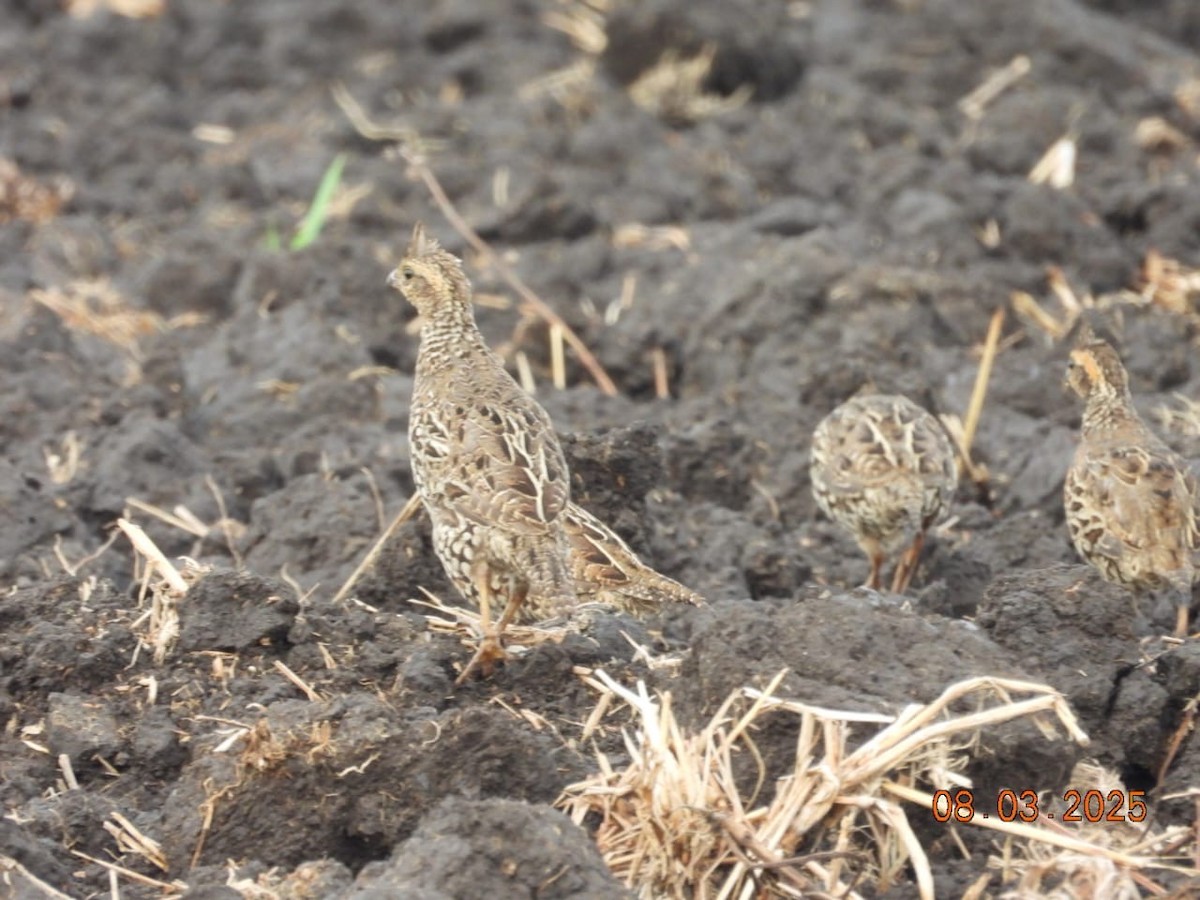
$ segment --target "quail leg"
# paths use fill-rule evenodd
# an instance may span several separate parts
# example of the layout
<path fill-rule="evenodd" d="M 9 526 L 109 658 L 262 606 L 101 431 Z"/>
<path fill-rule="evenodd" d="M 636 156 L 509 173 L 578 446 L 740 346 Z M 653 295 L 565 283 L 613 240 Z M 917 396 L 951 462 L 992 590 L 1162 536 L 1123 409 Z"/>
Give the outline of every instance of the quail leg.
<path fill-rule="evenodd" d="M 884 561 L 884 553 L 876 541 L 863 540 L 862 545 L 864 550 L 867 554 L 870 566 L 870 571 L 864 587 L 877 591 L 881 588 L 881 572 Z"/>
<path fill-rule="evenodd" d="M 507 657 L 501 641 L 503 633 L 521 607 L 528 593 L 527 585 L 520 584 L 513 587 L 499 622 L 493 628 L 491 624 L 490 609 L 491 594 L 489 581 L 486 576 L 480 580 L 480 602 L 482 639 L 474 655 L 455 682 L 456 687 L 462 685 L 472 676 L 477 668 L 485 679 L 492 674 L 496 662 Z"/>
<path fill-rule="evenodd" d="M 917 535 L 912 544 L 902 557 L 894 573 L 892 585 L 892 593 L 903 594 L 907 591 L 917 567 L 923 547 L 925 537 L 925 533 L 922 529 Z"/>
<path fill-rule="evenodd" d="M 491 669 L 497 649 L 503 653 L 497 637 L 491 626 L 491 617 L 490 613 L 491 597 L 490 581 L 486 572 L 475 579 L 478 588 L 480 611 L 480 625 L 483 635 L 474 655 L 456 679 L 455 686 L 460 686 L 468 681 L 477 669 L 486 669 L 485 674 Z"/>
<path fill-rule="evenodd" d="M 497 642 L 521 608 L 528 594 L 528 584 L 523 581 L 513 586 L 507 603 L 496 629 Z"/>

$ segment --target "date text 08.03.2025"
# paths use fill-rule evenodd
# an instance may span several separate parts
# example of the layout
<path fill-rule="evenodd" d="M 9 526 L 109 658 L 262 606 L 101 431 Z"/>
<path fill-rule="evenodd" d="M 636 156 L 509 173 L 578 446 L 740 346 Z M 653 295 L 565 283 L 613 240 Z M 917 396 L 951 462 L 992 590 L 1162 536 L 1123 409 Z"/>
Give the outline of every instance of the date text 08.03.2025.
<path fill-rule="evenodd" d="M 1068 789 L 1062 792 L 1061 799 L 1066 808 L 1055 812 L 1042 810 L 1037 791 L 1002 789 L 993 798 L 977 797 L 971 790 L 960 789 L 955 791 L 939 790 L 934 792 L 931 811 L 935 821 L 942 823 L 968 823 L 978 816 L 986 819 L 995 818 L 1005 822 L 1034 822 L 1041 818 L 1070 822 L 1143 822 L 1147 816 L 1147 808 L 1142 790 L 1112 790 L 1108 791 Z"/>

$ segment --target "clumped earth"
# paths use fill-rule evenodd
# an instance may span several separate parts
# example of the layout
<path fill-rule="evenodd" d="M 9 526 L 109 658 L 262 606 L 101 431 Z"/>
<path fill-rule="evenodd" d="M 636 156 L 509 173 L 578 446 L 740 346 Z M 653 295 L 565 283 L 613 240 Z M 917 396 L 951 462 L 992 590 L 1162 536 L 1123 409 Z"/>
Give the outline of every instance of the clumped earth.
<path fill-rule="evenodd" d="M 211 898 L 253 896 L 256 882 L 293 897 L 622 897 L 587 833 L 550 806 L 563 788 L 597 770 L 581 731 L 598 698 L 572 671 L 600 666 L 620 681 L 673 691 L 681 719 L 700 725 L 733 690 L 791 670 L 780 691 L 819 706 L 894 712 L 975 674 L 1049 682 L 1065 694 L 1093 742 L 1086 749 L 1010 731 L 983 736 L 969 768 L 980 794 L 1006 787 L 1062 792 L 1076 760 L 1090 756 L 1151 797 L 1157 824 L 1191 823 L 1192 800 L 1165 798 L 1200 786 L 1200 740 L 1184 729 L 1200 688 L 1200 643 L 1166 643 L 1174 611 L 1104 583 L 1069 548 L 1059 498 L 1080 412 L 1060 386 L 1066 346 L 1028 316 L 1009 315 L 972 452 L 988 480 L 962 483 L 950 522 L 933 537 L 908 599 L 857 590 L 867 566 L 851 539 L 817 514 L 807 474 L 809 436 L 820 418 L 868 381 L 946 414 L 965 414 L 990 316 L 1023 291 L 1065 323 L 1055 283 L 1090 298 L 1127 361 L 1139 406 L 1177 450 L 1200 458 L 1197 416 L 1155 417 L 1200 395 L 1195 293 L 1173 309 L 1140 287 L 1146 253 L 1200 266 L 1200 7 L 1191 2 L 878 0 L 435 3 L 169 0 L 149 18 L 33 0 L 10 4 L 0 36 L 0 510 L 0 851 L 72 898 L 109 892 L 109 872 L 78 852 Z M 584 633 L 537 646 L 484 682 L 451 688 L 470 651 L 456 635 L 429 629 L 422 588 L 454 603 L 420 516 L 406 523 L 345 598 L 336 593 L 413 490 L 404 428 L 417 343 L 410 309 L 383 281 L 417 219 L 463 257 L 482 297 L 481 325 L 513 363 L 524 352 L 572 463 L 576 499 L 611 523 L 650 563 L 709 597 L 709 608 L 667 611 L 648 623 L 600 613 Z M 466 246 L 395 148 L 421 152 L 460 213 L 590 346 L 619 389 L 607 397 L 568 353 L 565 390 L 551 387 L 548 333 L 489 262 Z M 206 572 L 179 603 L 179 640 L 161 663 L 145 645 L 148 602 L 126 537 L 105 546 L 122 514 L 142 525 L 167 557 L 191 556 Z M 970 861 L 922 809 L 908 808 L 945 896 L 958 896 L 985 872 L 993 837 L 968 829 Z M 346 173 L 317 242 L 286 249 L 322 175 L 341 152 Z M 1061 137 L 1077 147 L 1074 183 L 1059 189 L 1026 176 Z M 1021 54 L 1030 71 L 972 116 L 958 101 Z M 118 814 L 162 847 L 159 866 L 106 831 Z M 708 74 L 658 79 L 664 50 L 685 61 L 712 52 Z M 609 717 L 596 739 L 619 766 L 624 715 Z M 795 734 L 761 734 L 764 756 L 784 760 Z M 159 897 L 163 889 L 120 875 L 122 897 Z M 625 637 L 682 663 L 651 668 Z M 347 94 L 374 127 L 345 115 Z M 279 662 L 320 695 L 309 699 Z"/>

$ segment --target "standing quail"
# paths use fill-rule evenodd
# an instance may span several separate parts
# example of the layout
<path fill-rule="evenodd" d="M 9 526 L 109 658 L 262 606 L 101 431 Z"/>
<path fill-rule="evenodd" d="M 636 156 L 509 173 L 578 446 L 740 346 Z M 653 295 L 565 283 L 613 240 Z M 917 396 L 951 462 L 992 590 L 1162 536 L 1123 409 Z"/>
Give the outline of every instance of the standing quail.
<path fill-rule="evenodd" d="M 434 549 L 456 589 L 480 608 L 485 637 L 459 680 L 460 684 L 479 666 L 486 674 L 503 654 L 499 637 L 517 615 L 548 616 L 575 605 L 576 597 L 567 561 L 568 548 L 565 518 L 570 492 L 567 465 L 547 412 L 508 375 L 500 358 L 487 346 L 473 319 L 471 287 L 458 259 L 438 246 L 417 224 L 405 256 L 387 280 L 415 306 L 423 322 L 410 410 L 409 437 L 414 483 L 431 518 Z M 491 600 L 497 595 L 506 602 L 498 625 L 491 626 Z"/>
<path fill-rule="evenodd" d="M 1064 483 L 1065 517 L 1074 548 L 1109 581 L 1125 585 L 1137 593 L 1164 590 L 1172 593 L 1177 601 L 1176 636 L 1186 636 L 1192 587 L 1197 575 L 1197 551 L 1200 546 L 1196 512 L 1197 486 L 1184 461 L 1147 428 L 1133 406 L 1127 374 L 1113 346 L 1087 334 L 1071 353 L 1066 377 L 1068 386 L 1085 401 L 1081 440 Z"/>
<path fill-rule="evenodd" d="M 567 464 L 547 412 L 508 374 L 500 358 L 486 345 L 473 317 L 471 287 L 460 262 L 417 226 L 404 257 L 387 281 L 414 305 L 423 321 L 408 424 L 414 483 L 431 518 L 434 549 L 451 581 L 463 597 L 480 608 L 484 639 L 457 683 L 463 683 L 477 667 L 486 673 L 503 654 L 500 639 L 509 622 L 551 617 L 568 611 L 587 598 L 641 614 L 664 602 L 700 602 L 696 594 L 645 566 L 615 534 L 587 512 L 571 503 Z M 500 621 L 492 627 L 491 602 L 497 596 L 505 602 Z"/>
<path fill-rule="evenodd" d="M 884 559 L 908 544 L 908 549 L 896 567 L 890 589 L 897 594 L 906 591 L 915 571 L 928 529 L 945 515 L 957 487 L 957 470 L 954 450 L 942 426 L 932 415 L 903 396 L 871 394 L 853 397 L 823 419 L 814 433 L 811 451 L 811 476 L 815 499 L 827 516 L 853 535 L 869 559 L 870 573 L 865 586 L 879 590 Z"/>

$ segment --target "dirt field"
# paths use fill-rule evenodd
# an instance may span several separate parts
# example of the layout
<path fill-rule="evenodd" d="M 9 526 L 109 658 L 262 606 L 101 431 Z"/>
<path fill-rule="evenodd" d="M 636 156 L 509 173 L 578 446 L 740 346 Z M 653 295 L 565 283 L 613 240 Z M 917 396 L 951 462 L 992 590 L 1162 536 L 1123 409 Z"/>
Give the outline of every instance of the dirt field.
<path fill-rule="evenodd" d="M 597 746 L 619 770 L 629 759 L 620 731 L 637 723 L 620 703 L 582 739 L 599 694 L 580 674 L 601 668 L 621 684 L 670 691 L 681 723 L 699 729 L 731 693 L 789 670 L 777 694 L 827 709 L 893 714 L 983 674 L 1045 683 L 1063 692 L 1091 743 L 1052 740 L 1029 723 L 985 729 L 966 751 L 965 769 L 984 808 L 1004 789 L 1042 791 L 1048 809 L 1074 787 L 1076 762 L 1094 760 L 1148 798 L 1153 831 L 1196 823 L 1200 739 L 1190 732 L 1200 691 L 1200 642 L 1169 642 L 1173 608 L 1106 584 L 1073 554 L 1062 518 L 1061 487 L 1079 427 L 1079 404 L 1061 388 L 1067 344 L 1054 336 L 1085 306 L 1119 342 L 1142 413 L 1184 455 L 1200 461 L 1200 5 L 1192 1 L 708 0 L 447 0 L 439 3 L 174 0 L 144 19 L 60 1 L 10 3 L 0 30 L 0 885 L 14 897 L 119 895 L 134 900 L 186 890 L 188 898 L 601 898 L 626 896 L 593 842 L 595 815 L 578 828 L 551 806 L 566 786 L 597 773 Z M 405 426 L 417 341 L 410 307 L 383 283 L 417 219 L 467 261 L 486 334 L 518 370 L 523 358 L 565 443 L 576 500 L 612 524 L 648 561 L 711 600 L 646 622 L 601 612 L 582 633 L 537 645 L 482 683 L 451 687 L 471 651 L 460 635 L 432 628 L 422 590 L 457 603 L 432 552 L 426 518 L 409 520 L 345 597 L 338 591 L 413 491 Z M 932 536 L 909 598 L 860 590 L 868 566 L 851 539 L 818 513 L 808 480 L 809 438 L 819 419 L 869 381 L 949 417 L 965 417 L 992 314 L 1008 310 L 972 454 L 980 479 L 964 478 L 950 520 Z M 902 803 L 943 897 L 1040 896 L 1067 876 L 1060 868 L 1035 881 L 995 831 L 936 823 L 929 808 Z M 609 396 L 570 350 L 556 390 L 551 331 L 452 226 L 400 149 L 420 153 L 460 214 L 577 333 L 617 388 Z M 139 523 L 167 557 L 195 560 L 173 645 L 153 618 L 140 560 L 115 521 Z M 1194 861 L 1169 870 L 1115 868 L 1105 888 L 1085 872 L 1068 896 L 1200 895 Z M 767 800 L 795 754 L 797 725 L 779 713 L 756 731 Z M 289 249 L 321 178 L 340 153 L 346 167 L 318 239 Z M 915 869 L 901 863 L 890 880 L 855 856 L 862 896 L 917 897 Z M 816 831 L 795 852 L 828 850 L 837 835 Z M 1057 142 L 1058 166 L 1028 177 Z M 1119 827 L 1086 835 L 1122 848 Z M 1163 857 L 1197 851 L 1185 833 Z"/>

